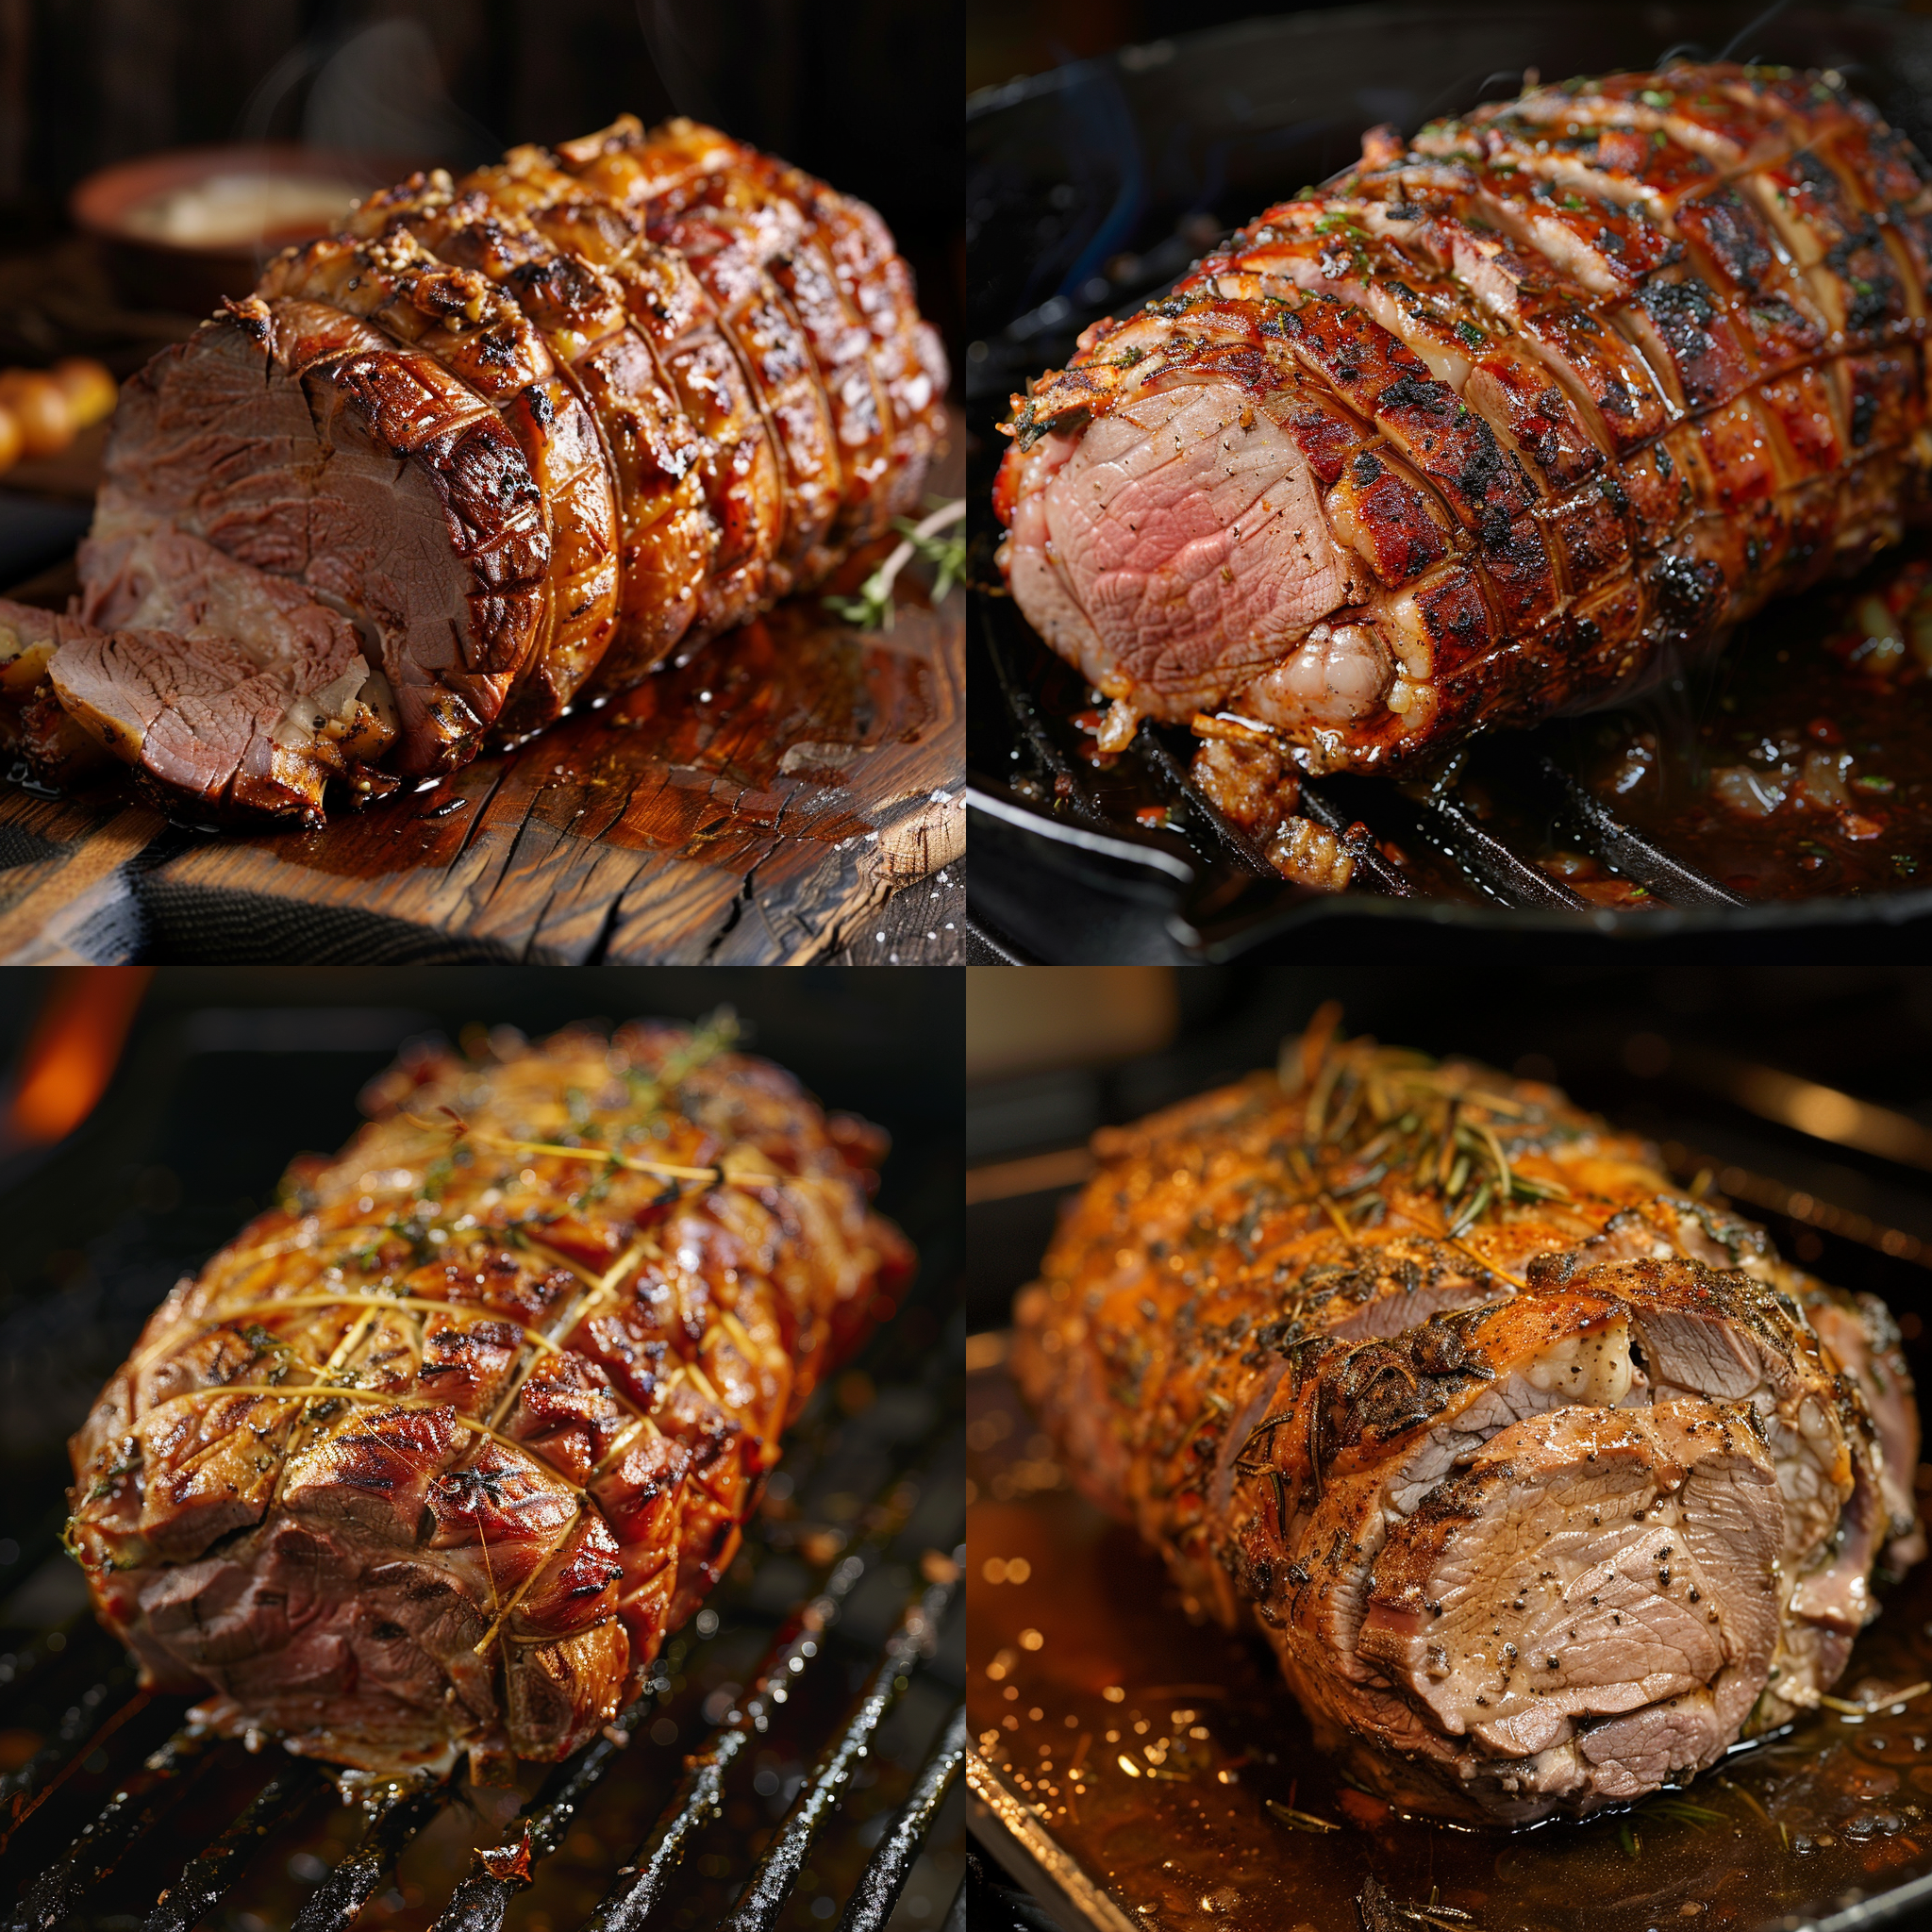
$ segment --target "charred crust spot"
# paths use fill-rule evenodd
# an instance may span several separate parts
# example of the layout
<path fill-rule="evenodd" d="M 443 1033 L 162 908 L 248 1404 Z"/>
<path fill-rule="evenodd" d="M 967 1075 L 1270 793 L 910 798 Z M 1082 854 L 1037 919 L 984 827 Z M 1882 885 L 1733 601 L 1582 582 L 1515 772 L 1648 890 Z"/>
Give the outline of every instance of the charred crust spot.
<path fill-rule="evenodd" d="M 1659 615 L 1674 631 L 1687 636 L 1701 634 L 1718 619 L 1725 602 L 1727 587 L 1722 566 L 1710 559 L 1667 555 L 1657 559 L 1648 574 Z"/>
<path fill-rule="evenodd" d="M 1453 391 L 1431 377 L 1405 374 L 1387 385 L 1375 399 L 1374 407 L 1378 412 L 1411 408 L 1432 415 L 1445 415 L 1455 405 L 1456 399 Z"/>

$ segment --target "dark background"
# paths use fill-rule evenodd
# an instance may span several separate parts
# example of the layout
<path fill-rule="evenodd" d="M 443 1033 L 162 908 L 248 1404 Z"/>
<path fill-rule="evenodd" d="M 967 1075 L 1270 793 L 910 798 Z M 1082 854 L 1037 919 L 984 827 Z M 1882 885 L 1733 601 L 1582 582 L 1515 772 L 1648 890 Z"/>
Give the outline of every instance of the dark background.
<path fill-rule="evenodd" d="M 1261 17 L 1327 10 L 1335 0 L 1304 0 L 1304 4 L 1256 4 L 1256 0 L 971 0 L 967 45 L 967 84 L 969 92 L 1044 71 L 1056 65 L 1184 33 Z M 1701 11 L 1728 19 L 1723 8 L 1699 8 L 1693 5 L 1671 9 L 1677 14 Z M 1905 4 L 1889 10 L 1925 12 L 1924 5 Z M 1632 17 L 1641 18 L 1644 8 L 1632 6 Z M 1726 25 L 1720 42 L 1732 30 Z"/>
<path fill-rule="evenodd" d="M 1626 1128 L 1687 1146 L 1926 1243 L 1923 1259 L 1907 1259 L 1740 1200 L 1740 1210 L 1769 1226 L 1781 1250 L 1838 1284 L 1878 1291 L 1900 1312 L 1932 1311 L 1932 1193 L 1924 1169 L 1833 1143 L 1764 1118 L 1738 1101 L 1737 1068 L 1773 1067 L 1900 1112 L 1932 1129 L 1932 971 L 1852 964 L 1803 966 L 1764 964 L 1746 946 L 1657 958 L 1634 946 L 1562 954 L 1524 941 L 1463 946 L 1421 934 L 1391 932 L 1380 959 L 1353 956 L 1345 967 L 1311 948 L 1298 963 L 1175 971 L 1173 1035 L 1163 1046 L 1125 1058 L 1009 1069 L 969 1089 L 967 1158 L 975 1167 L 1077 1145 L 1099 1125 L 1127 1121 L 1274 1061 L 1283 1037 L 1298 1033 L 1324 999 L 1341 1001 L 1344 1030 L 1557 1082 L 1577 1102 Z M 968 1318 L 974 1329 L 1005 1324 L 1012 1291 L 1033 1277 L 1065 1188 L 989 1200 L 969 1209 Z M 1022 976 L 985 968 L 981 980 Z"/>
<path fill-rule="evenodd" d="M 514 142 L 548 142 L 590 132 L 626 109 L 651 123 L 675 111 L 713 122 L 874 204 L 916 270 L 924 310 L 952 340 L 960 309 L 962 176 L 957 119 L 964 9 L 960 0 L 0 0 L 0 245 L 43 241 L 63 224 L 66 192 L 94 168 L 157 150 L 241 140 L 301 141 L 461 166 L 491 158 Z M 0 301 L 0 348 L 12 355 L 18 322 Z"/>

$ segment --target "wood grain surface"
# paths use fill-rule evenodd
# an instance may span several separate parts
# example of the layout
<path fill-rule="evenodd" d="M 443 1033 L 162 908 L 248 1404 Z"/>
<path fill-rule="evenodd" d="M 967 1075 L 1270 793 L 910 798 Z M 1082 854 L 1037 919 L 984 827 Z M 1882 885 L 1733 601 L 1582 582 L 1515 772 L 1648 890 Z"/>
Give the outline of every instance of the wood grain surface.
<path fill-rule="evenodd" d="M 817 596 L 792 600 L 635 690 L 429 786 L 304 831 L 227 831 L 171 824 L 122 778 L 56 800 L 16 783 L 0 784 L 0 963 L 156 959 L 325 963 L 507 958 L 551 963 L 793 963 L 840 956 L 871 958 L 886 904 L 963 854 L 964 596 L 956 589 L 937 610 L 925 598 L 929 574 L 919 564 L 902 574 L 893 629 L 862 634 L 831 616 Z M 899 915 L 890 929 L 915 934 L 901 958 L 934 964 L 965 958 L 963 936 Z M 75 584 L 70 564 L 14 590 L 15 596 L 59 608 Z M 957 421 L 934 492 L 957 497 L 963 488 L 963 438 Z M 849 562 L 831 589 L 851 591 L 891 547 L 890 540 Z"/>

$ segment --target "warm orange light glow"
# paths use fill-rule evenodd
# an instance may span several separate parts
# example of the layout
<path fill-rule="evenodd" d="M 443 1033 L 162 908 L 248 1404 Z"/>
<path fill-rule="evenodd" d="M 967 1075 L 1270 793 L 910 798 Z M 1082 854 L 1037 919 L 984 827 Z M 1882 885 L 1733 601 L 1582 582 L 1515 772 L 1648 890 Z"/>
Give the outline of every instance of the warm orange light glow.
<path fill-rule="evenodd" d="M 54 977 L 22 1057 L 21 1071 L 8 1113 L 8 1139 L 16 1144 L 49 1142 L 62 1139 L 89 1117 L 110 1079 L 153 969 L 97 967 L 61 969 Z"/>

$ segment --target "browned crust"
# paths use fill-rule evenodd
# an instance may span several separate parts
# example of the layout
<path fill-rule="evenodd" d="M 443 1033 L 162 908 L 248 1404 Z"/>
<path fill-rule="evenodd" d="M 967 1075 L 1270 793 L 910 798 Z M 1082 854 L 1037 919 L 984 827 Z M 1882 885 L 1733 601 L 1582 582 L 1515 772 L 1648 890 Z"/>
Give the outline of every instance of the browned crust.
<path fill-rule="evenodd" d="M 834 1124 L 777 1068 L 723 1049 L 729 1034 L 648 1024 L 604 1038 L 575 1030 L 531 1049 L 501 1042 L 479 1066 L 434 1053 L 392 1070 L 369 1096 L 377 1117 L 337 1158 L 297 1160 L 282 1197 L 159 1307 L 71 1445 L 75 1479 L 68 1543 L 88 1573 L 98 1614 L 137 1651 L 149 1683 L 226 1690 L 221 1657 L 184 1672 L 163 1607 L 206 1588 L 200 1563 L 299 1560 L 303 1552 L 362 1564 L 354 1592 L 442 1591 L 462 1621 L 446 1706 L 410 1712 L 351 1682 L 310 1701 L 257 1692 L 254 1719 L 289 1731 L 291 1748 L 381 1770 L 454 1742 L 484 1764 L 501 1752 L 554 1759 L 579 1746 L 635 1690 L 657 1649 L 730 1564 L 786 1424 L 910 1272 L 904 1238 L 867 1208 L 878 1138 Z M 608 1171 L 596 1146 L 713 1176 L 700 1183 L 644 1168 Z M 525 1143 L 570 1135 L 573 1121 L 600 1130 L 576 1158 Z M 231 1692 L 230 1722 L 251 1721 L 247 1696 Z"/>
<path fill-rule="evenodd" d="M 707 454 L 650 344 L 627 319 L 622 288 L 609 274 L 546 239 L 522 209 L 541 204 L 544 189 L 518 160 L 534 151 L 519 150 L 504 164 L 482 168 L 454 184 L 446 175 L 419 175 L 364 203 L 352 220 L 355 233 L 371 237 L 402 227 L 440 258 L 487 276 L 522 308 L 591 412 L 617 493 L 616 554 L 621 575 L 616 634 L 593 674 L 598 684 L 617 688 L 640 678 L 668 657 L 691 626 L 719 543 L 719 529 L 705 504 L 703 469 Z"/>
<path fill-rule="evenodd" d="M 1024 454 L 1046 434 L 1075 434 L 1141 388 L 1215 369 L 1258 396 L 1273 382 L 1211 350 L 1241 339 L 1287 342 L 1307 382 L 1399 451 L 1405 482 L 1428 496 L 1433 525 L 1458 532 L 1450 557 L 1388 506 L 1367 505 L 1381 592 L 1412 588 L 1433 659 L 1428 710 L 1372 714 L 1323 742 L 1321 760 L 1367 766 L 1408 758 L 1472 731 L 1603 698 L 1641 678 L 1666 646 L 1701 649 L 1765 601 L 1861 562 L 1932 506 L 1923 356 L 1932 291 L 1932 187 L 1910 143 L 1815 75 L 1717 66 L 1565 86 L 1425 127 L 1411 147 L 1379 130 L 1364 163 L 1306 196 L 1269 209 L 1156 305 L 1089 329 L 1071 363 L 1016 396 L 995 507 L 1010 522 L 1018 494 L 1041 485 Z M 1474 369 L 1458 394 L 1419 359 L 1430 344 Z M 1407 315 L 1401 340 L 1357 304 L 1367 289 Z"/>

